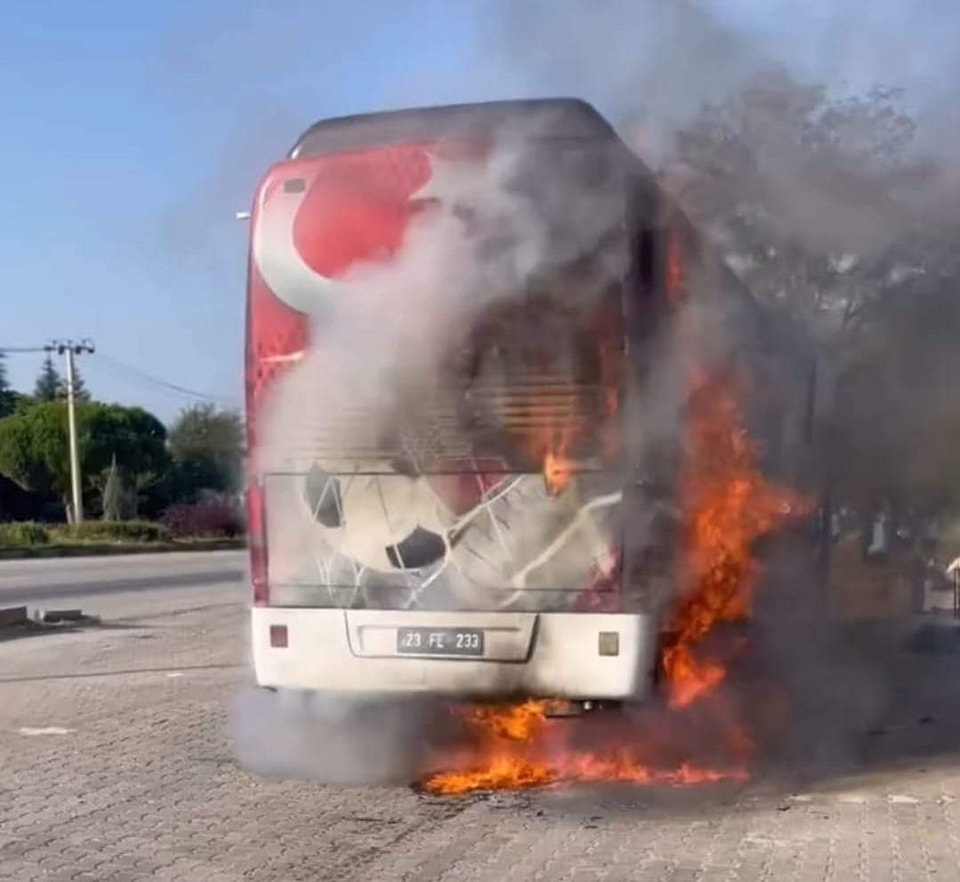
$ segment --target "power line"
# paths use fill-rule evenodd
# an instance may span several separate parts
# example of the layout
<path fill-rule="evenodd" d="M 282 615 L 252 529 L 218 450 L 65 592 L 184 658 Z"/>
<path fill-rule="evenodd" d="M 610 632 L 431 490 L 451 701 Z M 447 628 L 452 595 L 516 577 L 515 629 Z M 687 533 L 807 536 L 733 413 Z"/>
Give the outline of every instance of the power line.
<path fill-rule="evenodd" d="M 104 367 L 112 368 L 115 375 L 132 376 L 143 382 L 190 398 L 234 408 L 240 403 L 236 400 L 214 395 L 169 382 L 145 372 L 131 365 L 97 351 L 95 362 L 100 362 Z M 69 340 L 66 344 L 56 342 L 40 346 L 0 346 L 0 354 L 17 354 L 63 352 L 63 345 L 73 345 Z M 81 345 L 86 346 L 89 341 L 83 340 Z"/>
<path fill-rule="evenodd" d="M 151 375 L 137 368 L 99 352 L 95 361 L 103 362 L 105 366 L 113 367 L 114 371 L 132 375 L 145 382 L 158 387 L 166 389 L 188 397 L 233 407 L 237 405 L 237 401 L 213 395 L 166 381 Z"/>

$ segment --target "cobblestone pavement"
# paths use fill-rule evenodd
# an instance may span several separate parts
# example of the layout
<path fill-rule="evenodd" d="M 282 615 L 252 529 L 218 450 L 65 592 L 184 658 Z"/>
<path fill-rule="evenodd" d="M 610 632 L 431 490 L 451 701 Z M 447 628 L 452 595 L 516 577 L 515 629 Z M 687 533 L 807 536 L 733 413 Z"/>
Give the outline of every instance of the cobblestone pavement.
<path fill-rule="evenodd" d="M 960 878 L 960 761 L 946 758 L 887 763 L 850 779 L 827 781 L 798 794 L 761 781 L 735 790 L 658 792 L 616 787 L 442 799 L 421 796 L 404 787 L 349 788 L 258 777 L 243 770 L 234 759 L 227 723 L 230 698 L 245 681 L 245 612 L 238 604 L 225 604 L 93 631 L 0 642 L 0 880 L 197 880 L 201 882 L 236 880 L 437 880 L 585 882 L 589 880 L 797 880 L 954 880 Z"/>

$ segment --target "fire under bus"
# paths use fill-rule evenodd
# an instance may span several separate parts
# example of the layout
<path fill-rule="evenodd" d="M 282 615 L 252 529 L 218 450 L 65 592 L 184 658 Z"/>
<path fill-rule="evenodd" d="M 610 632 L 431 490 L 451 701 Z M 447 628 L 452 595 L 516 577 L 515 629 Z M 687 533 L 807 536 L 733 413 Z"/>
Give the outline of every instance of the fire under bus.
<path fill-rule="evenodd" d="M 381 113 L 323 121 L 310 128 L 259 184 L 251 213 L 246 372 L 251 473 L 248 490 L 253 591 L 252 636 L 257 681 L 262 687 L 370 696 L 419 694 L 477 699 L 548 698 L 575 708 L 647 699 L 656 685 L 660 641 L 676 571 L 676 484 L 683 457 L 679 433 L 649 387 L 668 355 L 681 303 L 701 290 L 724 306 L 727 367 L 763 381 L 751 385 L 751 432 L 765 443 L 765 468 L 799 484 L 809 456 L 812 382 L 809 361 L 779 332 L 724 268 L 710 261 L 691 227 L 665 198 L 652 175 L 593 108 L 579 100 L 501 102 Z M 463 287 L 487 276 L 492 288 L 449 292 L 467 303 L 465 328 L 452 321 L 433 375 L 412 390 L 400 380 L 410 351 L 391 361 L 381 350 L 393 327 L 431 321 L 407 285 L 390 285 L 390 271 L 432 211 L 460 220 L 477 267 L 463 267 Z M 343 342 L 338 314 L 369 297 L 384 332 Z M 373 364 L 381 371 L 374 396 L 355 375 Z M 503 281 L 532 252 L 537 265 L 515 272 L 515 288 Z"/>

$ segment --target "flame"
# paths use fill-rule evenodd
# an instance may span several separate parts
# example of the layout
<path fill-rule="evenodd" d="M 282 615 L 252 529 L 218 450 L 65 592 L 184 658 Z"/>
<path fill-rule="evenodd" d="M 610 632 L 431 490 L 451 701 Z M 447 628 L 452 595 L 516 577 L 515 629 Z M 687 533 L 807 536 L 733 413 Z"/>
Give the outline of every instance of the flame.
<path fill-rule="evenodd" d="M 427 792 L 437 795 L 456 795 L 483 790 L 512 790 L 542 787 L 556 782 L 557 777 L 553 769 L 548 766 L 518 762 L 515 757 L 507 754 L 493 757 L 486 768 L 474 771 L 439 773 L 427 779 L 423 786 Z"/>
<path fill-rule="evenodd" d="M 711 691 L 726 678 L 726 668 L 721 664 L 706 662 L 699 662 L 687 647 L 677 647 L 665 652 L 664 665 L 670 680 L 670 706 L 682 708 L 690 705 L 703 695 Z"/>
<path fill-rule="evenodd" d="M 422 788 L 435 795 L 459 795 L 477 791 L 530 789 L 571 782 L 591 783 L 602 782 L 614 782 L 676 786 L 689 786 L 731 781 L 745 781 L 749 777 L 745 770 L 724 771 L 702 767 L 684 762 L 674 769 L 658 769 L 635 764 L 627 750 L 624 755 L 610 758 L 599 758 L 587 753 L 578 754 L 561 760 L 555 765 L 521 762 L 508 755 L 495 757 L 487 768 L 471 772 L 440 773 L 428 778 Z"/>
<path fill-rule="evenodd" d="M 686 513 L 682 549 L 689 580 L 669 631 L 675 636 L 662 661 L 670 683 L 670 704 L 683 708 L 717 687 L 728 676 L 724 665 L 696 657 L 695 648 L 718 623 L 741 621 L 749 616 L 759 566 L 753 555 L 753 543 L 805 508 L 805 503 L 793 492 L 767 483 L 759 467 L 759 447 L 751 440 L 743 424 L 735 385 L 724 377 L 701 378 L 695 383 L 688 423 L 689 462 L 681 486 L 682 509 Z"/>
<path fill-rule="evenodd" d="M 483 705 L 468 707 L 464 712 L 465 717 L 472 722 L 489 727 L 495 736 L 515 741 L 525 741 L 539 733 L 546 718 L 545 714 L 549 703 L 545 700 L 529 701 L 516 705 L 510 705 L 505 708 Z"/>
<path fill-rule="evenodd" d="M 548 490 L 554 495 L 561 493 L 570 483 L 573 473 L 573 463 L 566 456 L 562 447 L 557 450 L 548 450 L 544 456 L 543 471 Z"/>
<path fill-rule="evenodd" d="M 678 786 L 747 780 L 747 773 L 744 767 L 718 769 L 685 760 L 669 767 L 643 761 L 643 743 L 631 744 L 615 739 L 606 747 L 579 748 L 565 741 L 569 732 L 560 721 L 546 719 L 547 701 L 529 701 L 514 705 L 470 708 L 459 714 L 470 726 L 475 744 L 462 758 L 462 766 L 454 771 L 439 772 L 427 777 L 421 786 L 425 791 L 438 795 L 455 795 L 481 790 L 519 790 L 573 782 L 611 781 Z"/>
<path fill-rule="evenodd" d="M 532 433 L 527 443 L 527 449 L 535 461 L 541 462 L 542 473 L 548 492 L 555 496 L 563 492 L 572 480 L 576 466 L 570 452 L 579 428 L 572 415 L 570 420 L 564 422 L 540 427 Z"/>
<path fill-rule="evenodd" d="M 704 651 L 705 638 L 719 625 L 749 617 L 759 566 L 753 555 L 753 543 L 805 509 L 805 503 L 791 491 L 768 484 L 759 468 L 759 451 L 744 427 L 735 383 L 719 376 L 697 378 L 689 408 L 687 466 L 679 488 L 684 514 L 681 548 L 686 579 L 670 630 L 673 638 L 662 659 L 668 683 L 667 707 L 651 704 L 631 720 L 617 716 L 605 731 L 592 730 L 590 746 L 575 745 L 571 723 L 547 718 L 548 701 L 528 701 L 514 705 L 470 708 L 459 713 L 468 728 L 466 747 L 456 757 L 446 757 L 445 769 L 427 777 L 422 786 L 431 793 L 449 795 L 479 790 L 520 789 L 572 782 L 615 781 L 676 786 L 747 780 L 755 742 L 721 685 L 728 677 L 727 661 Z"/>
<path fill-rule="evenodd" d="M 570 484 L 586 453 L 592 452 L 594 439 L 599 442 L 599 450 L 606 458 L 613 458 L 619 450 L 622 439 L 620 423 L 621 395 L 625 356 L 622 307 L 618 298 L 602 303 L 591 318 L 591 333 L 595 343 L 597 396 L 585 392 L 582 378 L 571 375 L 566 378 L 566 385 L 546 390 L 537 407 L 531 407 L 526 427 L 520 432 L 520 442 L 528 457 L 540 465 L 548 491 L 553 495 L 561 494 Z"/>

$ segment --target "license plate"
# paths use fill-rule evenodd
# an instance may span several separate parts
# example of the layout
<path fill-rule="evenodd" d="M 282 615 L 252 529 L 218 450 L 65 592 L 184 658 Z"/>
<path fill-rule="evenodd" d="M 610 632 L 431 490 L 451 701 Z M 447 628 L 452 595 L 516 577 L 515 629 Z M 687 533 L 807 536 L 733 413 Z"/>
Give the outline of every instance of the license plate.
<path fill-rule="evenodd" d="M 399 628 L 397 634 L 397 653 L 424 655 L 463 656 L 476 657 L 482 656 L 484 651 L 484 631 L 477 629 L 449 628 Z"/>

